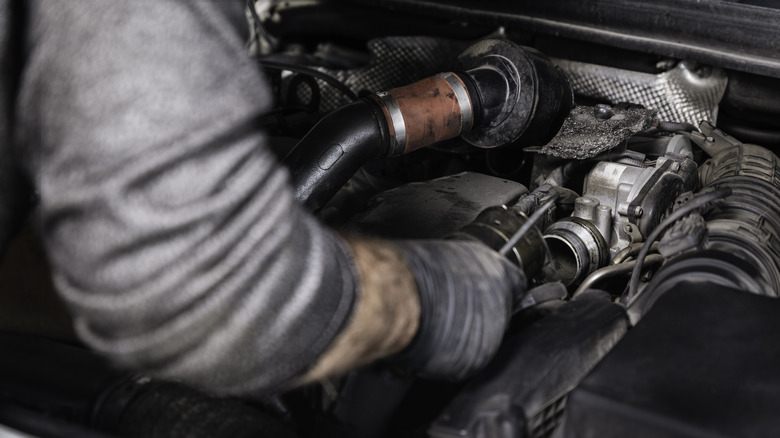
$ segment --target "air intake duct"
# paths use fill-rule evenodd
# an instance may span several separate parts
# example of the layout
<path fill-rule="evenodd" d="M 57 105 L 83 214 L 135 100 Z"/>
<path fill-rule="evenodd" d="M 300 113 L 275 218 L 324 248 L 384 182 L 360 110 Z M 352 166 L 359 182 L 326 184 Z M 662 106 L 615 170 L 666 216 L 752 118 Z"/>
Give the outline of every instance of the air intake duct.
<path fill-rule="evenodd" d="M 406 86 L 374 94 L 371 98 L 339 108 L 321 120 L 282 161 L 290 170 L 296 200 L 312 211 L 318 212 L 362 165 L 373 159 L 402 155 L 438 142 L 460 136 L 472 145 L 484 148 L 493 148 L 512 144 L 520 146 L 541 145 L 554 136 L 572 107 L 573 95 L 567 76 L 543 55 L 531 49 L 526 49 L 506 40 L 483 40 L 468 48 L 458 59 L 459 71 L 441 73 Z"/>
<path fill-rule="evenodd" d="M 701 133 L 692 134 L 692 140 L 712 157 L 699 168 L 701 189 L 728 189 L 731 193 L 704 215 L 707 231 L 707 240 L 702 250 L 687 253 L 672 260 L 659 271 L 630 311 L 632 320 L 645 313 L 656 299 L 665 292 L 676 288 L 685 281 L 725 286 L 752 293 L 775 297 L 780 296 L 780 177 L 780 159 L 770 150 L 756 145 L 744 144 L 716 129 L 706 121 L 700 125 Z"/>

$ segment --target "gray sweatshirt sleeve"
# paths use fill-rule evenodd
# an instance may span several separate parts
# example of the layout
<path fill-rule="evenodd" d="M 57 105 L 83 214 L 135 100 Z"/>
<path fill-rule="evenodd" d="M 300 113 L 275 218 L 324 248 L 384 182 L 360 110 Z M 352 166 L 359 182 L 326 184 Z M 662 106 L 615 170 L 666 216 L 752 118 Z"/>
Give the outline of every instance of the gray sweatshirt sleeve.
<path fill-rule="evenodd" d="M 293 201 L 286 174 L 271 155 L 255 122 L 271 98 L 255 64 L 245 55 L 243 1 L 183 1 L 43 0 L 27 2 L 26 63 L 17 103 L 17 145 L 40 193 L 40 224 L 59 291 L 74 315 L 77 332 L 87 344 L 120 364 L 183 380 L 220 392 L 243 392 L 272 389 L 285 384 L 315 362 L 350 316 L 355 294 L 355 270 L 345 244 L 309 217 Z"/>

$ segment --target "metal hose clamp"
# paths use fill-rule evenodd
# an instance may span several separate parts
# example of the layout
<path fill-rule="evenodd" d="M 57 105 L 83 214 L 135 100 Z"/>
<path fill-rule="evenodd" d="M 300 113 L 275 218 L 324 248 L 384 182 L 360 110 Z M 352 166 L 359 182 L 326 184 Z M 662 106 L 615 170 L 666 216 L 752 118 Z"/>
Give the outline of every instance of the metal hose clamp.
<path fill-rule="evenodd" d="M 392 122 L 393 132 L 392 139 L 394 143 L 391 147 L 392 151 L 391 156 L 399 155 L 402 154 L 406 147 L 406 136 L 407 138 L 406 128 L 403 115 L 399 106 L 393 96 L 386 92 L 378 92 L 375 95 L 385 107 Z"/>
<path fill-rule="evenodd" d="M 452 89 L 459 105 L 461 118 L 461 133 L 470 130 L 473 125 L 473 112 L 470 98 L 467 89 L 458 76 L 451 72 L 438 73 L 437 76 L 445 80 Z"/>

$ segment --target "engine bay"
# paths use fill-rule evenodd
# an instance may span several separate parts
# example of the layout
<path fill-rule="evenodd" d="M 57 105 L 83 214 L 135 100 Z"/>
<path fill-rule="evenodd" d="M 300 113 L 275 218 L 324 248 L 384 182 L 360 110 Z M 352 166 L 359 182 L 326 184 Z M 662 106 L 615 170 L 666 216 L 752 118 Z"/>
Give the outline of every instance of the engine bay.
<path fill-rule="evenodd" d="M 412 153 L 362 163 L 327 203 L 313 207 L 323 220 L 338 228 L 390 238 L 475 238 L 504 253 L 529 276 L 529 290 L 517 306 L 513 327 L 494 363 L 463 387 L 429 389 L 422 383 L 398 383 L 388 397 L 380 395 L 388 377 L 381 368 L 341 381 L 341 392 L 322 409 L 337 418 L 333 436 L 509 437 L 514 436 L 624 436 L 637 430 L 652 436 L 686 430 L 679 424 L 718 431 L 718 421 L 694 421 L 685 409 L 670 414 L 648 395 L 633 395 L 649 403 L 631 415 L 633 400 L 614 386 L 598 395 L 618 393 L 610 401 L 623 409 L 592 403 L 589 383 L 610 376 L 598 367 L 615 345 L 633 345 L 632 330 L 668 292 L 697 291 L 725 286 L 764 297 L 775 297 L 778 286 L 777 228 L 771 225 L 778 213 L 769 200 L 777 198 L 777 161 L 770 127 L 749 116 L 736 87 L 759 70 L 735 71 L 726 47 L 717 61 L 690 53 L 682 58 L 659 56 L 657 48 L 609 41 L 606 45 L 563 36 L 570 30 L 562 25 L 549 33 L 545 27 L 575 16 L 579 6 L 560 1 L 550 6 L 512 6 L 495 1 L 481 7 L 439 2 L 386 2 L 394 13 L 415 11 L 424 17 L 449 18 L 467 33 L 486 23 L 505 24 L 470 42 L 447 33 L 369 39 L 370 64 L 354 69 L 335 68 L 326 61 L 317 66 L 366 99 L 378 91 L 395 90 L 427 76 L 450 70 L 477 83 L 484 108 L 474 110 L 477 127 Z M 276 80 L 278 96 L 295 96 L 330 113 L 339 106 L 326 102 L 336 94 L 344 105 L 344 95 L 321 81 L 318 93 L 281 74 Z M 535 95 L 533 120 L 548 130 L 517 121 L 528 107 L 517 101 L 516 91 Z M 550 70 L 538 66 L 528 82 L 518 49 L 551 62 Z M 520 74 L 497 85 L 484 77 L 487 70 L 499 70 L 509 62 Z M 382 415 L 358 404 L 376 397 L 397 403 Z M 547 82 L 561 81 L 553 71 L 562 73 L 574 96 L 572 102 Z M 429 408 L 424 418 L 409 422 L 409 405 Z M 768 86 L 766 97 L 778 91 L 776 80 L 764 77 L 753 85 Z M 693 395 L 697 389 L 678 383 L 679 398 Z M 724 11 L 706 10 L 694 27 Z M 632 2 L 614 2 L 617 9 L 642 8 Z M 567 406 L 568 394 L 582 385 L 572 398 L 580 404 Z M 632 33 L 659 32 L 651 26 L 643 26 Z M 657 412 L 666 412 L 667 417 L 647 422 Z M 532 134 L 512 132 L 520 124 Z M 644 354 L 653 358 L 652 346 Z M 291 167 L 295 184 L 297 167 Z M 739 140 L 728 133 L 744 134 Z"/>
<path fill-rule="evenodd" d="M 1 336 L 0 342 L 25 352 L 17 364 L 6 366 L 7 381 L 0 394 L 44 413 L 56 425 L 48 432 L 29 426 L 24 413 L 1 414 L 0 422 L 43 436 L 67 436 L 71 426 L 84 433 L 112 430 L 123 436 L 178 436 L 159 429 L 126 426 L 172 406 L 190 414 L 209 411 L 219 419 L 176 423 L 181 436 L 232 436 L 239 429 L 248 436 L 409 437 L 750 436 L 773 435 L 780 427 L 775 408 L 780 404 L 779 352 L 773 339 L 780 288 L 780 73 L 780 8 L 760 2 L 676 2 L 600 1 L 588 6 L 566 1 L 533 6 L 511 2 L 351 1 L 248 1 L 247 15 L 253 31 L 249 48 L 273 90 L 275 105 L 260 121 L 282 166 L 288 167 L 296 198 L 324 223 L 338 230 L 392 239 L 461 239 L 481 241 L 504 255 L 528 277 L 527 289 L 517 293 L 513 320 L 496 358 L 476 376 L 460 384 L 415 378 L 381 362 L 341 377 L 280 395 L 249 401 L 213 399 L 173 384 L 107 370 L 97 358 L 68 347 L 40 346 Z M 58 372 L 77 376 L 64 391 L 46 389 L 36 376 L 52 372 L 45 364 L 20 371 L 20 364 L 40 361 L 41 351 L 53 351 L 72 362 Z M 266 436 L 257 431 L 269 416 L 285 426 Z M 722 33 L 705 38 L 714 23 L 723 25 Z"/>

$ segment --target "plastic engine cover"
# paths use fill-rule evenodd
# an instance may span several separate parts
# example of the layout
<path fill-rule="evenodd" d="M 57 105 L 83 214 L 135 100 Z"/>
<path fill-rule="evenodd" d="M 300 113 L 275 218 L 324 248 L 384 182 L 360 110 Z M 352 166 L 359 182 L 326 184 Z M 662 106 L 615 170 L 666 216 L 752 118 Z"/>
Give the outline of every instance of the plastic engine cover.
<path fill-rule="evenodd" d="M 593 290 L 563 305 L 506 340 L 495 359 L 475 380 L 469 383 L 444 411 L 429 430 L 430 436 L 436 438 L 454 438 L 459 437 L 482 438 L 546 437 L 558 425 L 567 395 L 607 353 L 626 332 L 628 324 L 624 309 L 611 302 L 607 293 Z"/>
<path fill-rule="evenodd" d="M 487 208 L 505 204 L 510 204 L 529 191 L 526 187 L 516 182 L 473 172 L 463 172 L 424 182 L 410 183 L 382 193 L 373 198 L 365 212 L 352 219 L 347 225 L 351 228 L 383 237 L 394 238 L 442 238 L 457 231 L 475 219 L 479 213 Z"/>
<path fill-rule="evenodd" d="M 563 424 L 554 436 L 558 438 L 587 437 L 706 437 L 777 436 L 780 426 L 780 344 L 776 341 L 780 328 L 780 301 L 707 283 L 687 283 L 662 296 L 647 315 L 594 370 L 570 396 Z"/>

